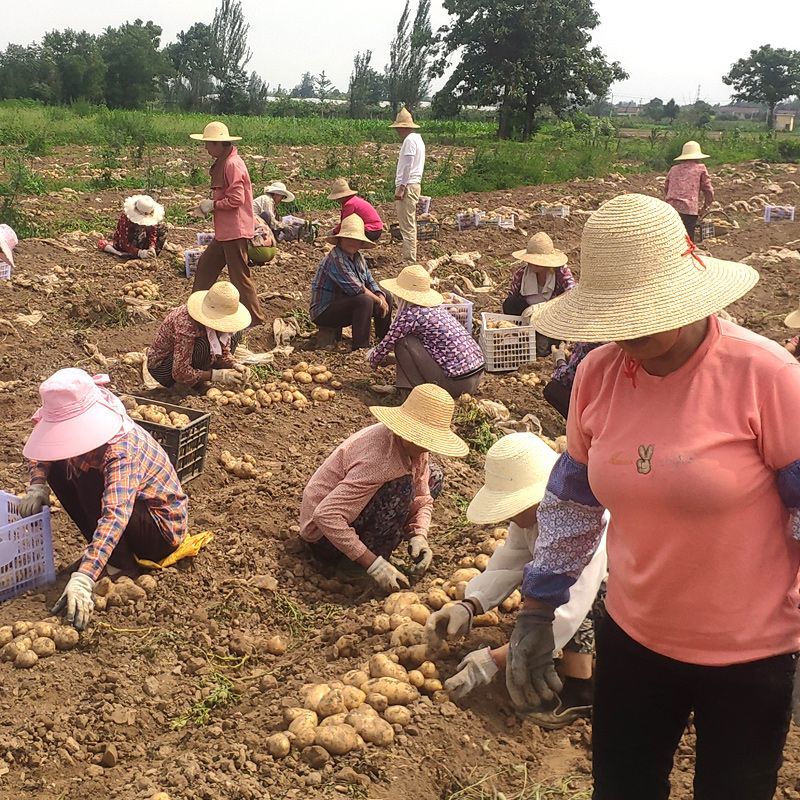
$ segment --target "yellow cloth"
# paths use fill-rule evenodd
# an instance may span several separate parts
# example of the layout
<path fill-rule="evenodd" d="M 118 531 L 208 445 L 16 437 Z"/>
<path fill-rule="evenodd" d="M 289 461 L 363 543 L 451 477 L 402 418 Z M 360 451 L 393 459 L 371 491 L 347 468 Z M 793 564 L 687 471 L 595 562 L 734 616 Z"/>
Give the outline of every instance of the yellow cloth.
<path fill-rule="evenodd" d="M 197 534 L 191 535 L 187 535 L 176 550 L 159 562 L 155 562 L 143 559 L 136 558 L 137 563 L 141 566 L 151 569 L 163 569 L 171 566 L 186 557 L 195 557 L 204 546 L 210 542 L 214 535 L 212 531 L 204 531 Z"/>

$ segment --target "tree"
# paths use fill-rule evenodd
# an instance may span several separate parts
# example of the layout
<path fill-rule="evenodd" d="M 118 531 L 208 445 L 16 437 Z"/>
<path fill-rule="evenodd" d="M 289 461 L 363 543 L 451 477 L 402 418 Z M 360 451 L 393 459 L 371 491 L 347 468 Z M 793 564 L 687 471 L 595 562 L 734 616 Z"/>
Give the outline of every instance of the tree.
<path fill-rule="evenodd" d="M 660 121 L 665 116 L 664 111 L 664 102 L 656 96 L 643 106 L 640 113 L 645 117 L 656 122 Z"/>
<path fill-rule="evenodd" d="M 28 98 L 45 102 L 55 102 L 55 81 L 53 73 L 53 66 L 43 55 L 41 48 L 37 44 L 26 47 L 10 44 L 0 56 L 0 99 Z"/>
<path fill-rule="evenodd" d="M 680 107 L 672 97 L 664 106 L 663 115 L 672 122 L 677 118 L 680 112 Z"/>
<path fill-rule="evenodd" d="M 698 99 L 693 105 L 686 106 L 680 109 L 679 117 L 682 122 L 691 127 L 700 128 L 708 126 L 714 115 L 714 110 L 712 106 L 706 102 Z"/>
<path fill-rule="evenodd" d="M 248 104 L 248 113 L 252 115 L 262 115 L 265 113 L 268 101 L 269 91 L 269 87 L 254 70 L 250 75 L 247 86 Z"/>
<path fill-rule="evenodd" d="M 162 29 L 151 21 L 144 23 L 139 18 L 133 23 L 126 23 L 117 28 L 107 28 L 102 36 L 100 46 L 106 66 L 105 87 L 105 101 L 111 107 L 142 108 L 157 95 L 157 79 L 166 75 L 168 69 L 166 60 L 159 47 Z"/>
<path fill-rule="evenodd" d="M 372 52 L 368 50 L 363 53 L 356 53 L 355 57 L 348 90 L 349 114 L 351 118 L 360 118 L 365 115 L 368 106 L 379 103 L 383 96 L 385 85 L 383 78 L 378 72 L 371 67 Z"/>
<path fill-rule="evenodd" d="M 314 78 L 310 72 L 307 72 L 302 75 L 300 84 L 294 87 L 290 96 L 296 98 L 304 98 L 302 99 L 314 98 L 316 89 L 315 86 Z"/>
<path fill-rule="evenodd" d="M 248 43 L 249 24 L 245 21 L 240 0 L 223 0 L 215 12 L 211 26 L 212 46 L 210 57 L 212 68 L 212 73 L 220 83 L 227 83 L 232 81 L 241 82 L 242 78 L 246 79 L 245 69 L 252 56 Z"/>
<path fill-rule="evenodd" d="M 181 105 L 188 109 L 201 109 L 207 97 L 215 91 L 211 75 L 211 61 L 210 54 L 214 46 L 214 41 L 211 26 L 204 23 L 195 23 L 186 31 L 178 33 L 176 40 L 165 49 L 165 54 L 174 69 L 175 75 L 173 85 L 182 96 Z"/>
<path fill-rule="evenodd" d="M 314 96 L 321 100 L 327 99 L 331 94 L 334 89 L 333 85 L 323 70 L 320 74 L 313 79 L 314 87 Z"/>
<path fill-rule="evenodd" d="M 740 59 L 733 64 L 728 74 L 721 79 L 725 84 L 733 87 L 732 100 L 765 104 L 769 111 L 767 121 L 768 127 L 772 128 L 775 109 L 778 103 L 800 93 L 800 52 L 781 48 L 773 48 L 767 43 L 756 50 L 751 50 L 749 57 Z"/>
<path fill-rule="evenodd" d="M 98 41 L 96 37 L 84 31 L 78 32 L 67 28 L 64 32 L 54 31 L 45 34 L 41 49 L 42 57 L 53 65 L 54 89 L 53 99 L 58 103 L 67 104 L 79 99 L 84 99 L 90 102 L 99 102 L 103 99 L 104 81 L 106 69 Z"/>
<path fill-rule="evenodd" d="M 587 103 L 591 97 L 604 96 L 615 81 L 628 76 L 617 62 L 608 62 L 600 48 L 590 46 L 591 32 L 600 23 L 590 0 L 550 0 L 546 3 L 532 3 L 525 0 L 498 0 L 480 5 L 471 0 L 444 0 L 444 7 L 456 19 L 440 31 L 441 51 L 436 67 L 437 74 L 443 74 L 453 53 L 460 52 L 460 61 L 440 94 L 451 94 L 463 103 L 495 104 L 499 106 L 499 138 L 511 138 L 516 116 L 522 119 L 522 138 L 528 139 L 533 131 L 536 112 L 547 105 L 557 114 Z"/>
<path fill-rule="evenodd" d="M 404 105 L 413 111 L 427 93 L 430 85 L 432 59 L 435 51 L 436 43 L 430 24 L 430 0 L 419 0 L 413 23 L 410 20 L 410 0 L 406 0 L 405 5 L 396 29 L 396 34 L 390 45 L 390 62 L 385 68 L 385 77 L 386 89 L 393 114 L 396 114 L 400 106 Z"/>

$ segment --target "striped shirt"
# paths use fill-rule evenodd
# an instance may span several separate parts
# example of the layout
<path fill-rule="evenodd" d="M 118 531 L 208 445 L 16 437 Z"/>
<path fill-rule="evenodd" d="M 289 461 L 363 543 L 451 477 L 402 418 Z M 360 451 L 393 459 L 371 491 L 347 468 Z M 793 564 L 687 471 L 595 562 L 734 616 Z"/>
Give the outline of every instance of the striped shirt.
<path fill-rule="evenodd" d="M 338 246 L 333 248 L 319 264 L 311 286 L 311 295 L 310 312 L 312 320 L 318 318 L 338 295 L 357 296 L 365 292 L 365 288 L 379 296 L 385 295 L 374 279 L 362 254 L 358 252 L 352 257 Z"/>
<path fill-rule="evenodd" d="M 144 500 L 156 525 L 166 541 L 175 548 L 185 537 L 188 524 L 188 500 L 182 489 L 173 466 L 161 446 L 141 427 L 134 425 L 131 431 L 104 446 L 69 460 L 67 470 L 86 472 L 92 469 L 102 471 L 104 478 L 104 490 L 100 516 L 93 539 L 86 549 L 78 571 L 97 581 L 120 540 L 132 515 L 135 501 L 139 498 Z M 47 462 L 30 461 L 30 479 L 32 484 L 46 483 L 49 467 Z"/>

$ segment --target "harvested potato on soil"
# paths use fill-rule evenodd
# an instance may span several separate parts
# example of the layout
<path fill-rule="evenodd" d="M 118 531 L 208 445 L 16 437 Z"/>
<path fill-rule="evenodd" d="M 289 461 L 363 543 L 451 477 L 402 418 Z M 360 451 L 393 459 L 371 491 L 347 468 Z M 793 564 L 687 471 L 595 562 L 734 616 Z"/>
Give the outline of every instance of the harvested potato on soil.
<path fill-rule="evenodd" d="M 389 632 L 391 629 L 391 618 L 385 614 L 377 614 L 373 620 L 372 627 L 372 631 L 376 634 L 381 634 Z"/>
<path fill-rule="evenodd" d="M 426 605 L 419 603 L 415 603 L 403 609 L 400 613 L 401 615 L 409 618 L 413 621 L 424 626 L 431 612 Z"/>
<path fill-rule="evenodd" d="M 345 704 L 343 695 L 341 690 L 334 689 L 329 691 L 322 697 L 317 705 L 316 711 L 319 717 L 323 718 L 334 715 L 347 712 L 348 708 Z"/>
<path fill-rule="evenodd" d="M 340 689 L 344 703 L 348 711 L 358 708 L 366 701 L 366 695 L 360 688 L 353 686 L 346 686 Z"/>
<path fill-rule="evenodd" d="M 322 684 L 316 684 L 306 687 L 301 691 L 304 701 L 305 708 L 312 710 L 316 712 L 321 701 L 330 690 L 330 684 L 324 683 Z"/>
<path fill-rule="evenodd" d="M 501 610 L 508 613 L 513 611 L 519 608 L 522 602 L 521 592 L 518 590 L 514 590 L 500 605 Z"/>
<path fill-rule="evenodd" d="M 352 686 L 358 688 L 368 680 L 370 676 L 366 672 L 359 670 L 351 670 L 342 677 L 342 682 L 347 686 Z"/>
<path fill-rule="evenodd" d="M 159 286 L 149 279 L 142 280 L 129 283 L 123 286 L 122 293 L 123 297 L 130 297 L 148 300 L 156 300 L 159 296 Z"/>
<path fill-rule="evenodd" d="M 19 653 L 14 662 L 14 666 L 19 669 L 27 669 L 31 668 L 37 664 L 39 659 L 36 653 L 33 650 L 29 649 Z"/>
<path fill-rule="evenodd" d="M 426 597 L 426 602 L 429 607 L 435 611 L 440 610 L 450 599 L 445 591 L 440 588 L 431 588 Z"/>
<path fill-rule="evenodd" d="M 374 693 L 382 695 L 387 699 L 389 705 L 407 705 L 415 701 L 419 696 L 417 689 L 408 683 L 389 677 L 383 677 L 367 681 L 362 690 L 370 694 Z"/>
<path fill-rule="evenodd" d="M 382 712 L 389 706 L 389 702 L 386 696 L 375 692 L 368 692 L 366 698 L 366 704 L 378 712 Z"/>
<path fill-rule="evenodd" d="M 406 591 L 393 593 L 388 596 L 384 602 L 384 612 L 390 616 L 399 613 L 405 608 L 409 606 L 420 602 L 420 597 L 414 592 Z"/>
<path fill-rule="evenodd" d="M 0 649 L 14 639 L 13 633 L 12 626 L 2 626 L 0 629 Z"/>
<path fill-rule="evenodd" d="M 393 632 L 390 641 L 391 647 L 397 647 L 402 646 L 409 647 L 419 644 L 423 644 L 427 642 L 427 636 L 424 626 L 416 622 L 411 621 L 407 621 Z"/>
<path fill-rule="evenodd" d="M 238 459 L 233 456 L 229 450 L 224 450 L 220 453 L 219 462 L 228 473 L 244 479 L 250 479 L 258 477 L 259 472 L 255 464 L 255 459 L 251 456 L 245 455 Z"/>
<path fill-rule="evenodd" d="M 393 742 L 394 738 L 394 730 L 389 722 L 376 716 L 352 714 L 347 717 L 348 724 L 353 727 L 365 742 L 383 747 L 387 746 Z"/>
<path fill-rule="evenodd" d="M 283 721 L 287 726 L 298 718 L 303 717 L 312 720 L 313 725 L 317 725 L 317 716 L 315 712 L 305 708 L 299 707 L 293 707 L 289 708 L 286 708 L 283 713 Z"/>
<path fill-rule="evenodd" d="M 395 663 L 384 653 L 378 653 L 371 657 L 369 663 L 370 678 L 390 677 L 403 681 L 407 681 L 407 672 L 403 667 Z"/>
<path fill-rule="evenodd" d="M 323 748 L 331 755 L 344 755 L 360 747 L 359 736 L 357 732 L 352 726 L 344 724 L 316 728 L 314 744 Z"/>
<path fill-rule="evenodd" d="M 417 669 L 408 671 L 408 680 L 410 684 L 416 688 L 419 688 L 423 686 L 425 680 L 425 676 Z"/>
<path fill-rule="evenodd" d="M 62 651 L 70 650 L 77 646 L 79 639 L 78 631 L 71 627 L 60 627 L 54 631 L 53 637 L 57 650 Z"/>
<path fill-rule="evenodd" d="M 293 748 L 298 749 L 302 749 L 314 743 L 315 735 L 317 728 L 315 719 L 307 716 L 300 716 L 290 723 L 288 730 L 294 737 L 291 742 Z"/>
<path fill-rule="evenodd" d="M 12 629 L 13 637 L 17 637 L 25 634 L 29 632 L 34 626 L 33 622 L 25 621 L 19 621 L 13 624 Z"/>
<path fill-rule="evenodd" d="M 31 646 L 31 651 L 35 653 L 38 658 L 46 658 L 55 654 L 56 648 L 54 641 L 50 638 L 42 636 L 35 639 Z"/>
<path fill-rule="evenodd" d="M 412 716 L 410 711 L 407 707 L 400 705 L 393 706 L 390 706 L 383 712 L 383 716 L 386 721 L 392 725 L 397 724 L 403 726 L 408 725 L 411 721 Z"/>
<path fill-rule="evenodd" d="M 290 739 L 283 733 L 275 733 L 268 737 L 266 741 L 267 750 L 271 756 L 278 759 L 283 758 L 289 754 L 291 747 Z"/>

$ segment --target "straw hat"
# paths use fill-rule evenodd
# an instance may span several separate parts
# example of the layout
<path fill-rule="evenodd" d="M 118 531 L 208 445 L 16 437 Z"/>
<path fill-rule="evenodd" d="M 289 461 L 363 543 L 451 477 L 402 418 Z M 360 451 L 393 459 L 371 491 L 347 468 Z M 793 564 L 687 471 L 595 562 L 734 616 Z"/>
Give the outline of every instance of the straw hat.
<path fill-rule="evenodd" d="M 680 155 L 674 159 L 674 161 L 699 160 L 709 158 L 709 156 L 703 153 L 698 142 L 691 140 L 684 144 Z"/>
<path fill-rule="evenodd" d="M 415 123 L 411 114 L 406 107 L 402 107 L 399 111 L 394 122 L 389 126 L 393 128 L 401 128 L 416 129 L 421 127 Z"/>
<path fill-rule="evenodd" d="M 406 266 L 395 279 L 387 279 L 380 281 L 380 285 L 394 295 L 413 304 L 424 307 L 434 307 L 443 304 L 443 297 L 439 292 L 431 288 L 431 282 L 430 275 L 424 267 L 418 264 Z"/>
<path fill-rule="evenodd" d="M 369 410 L 375 417 L 394 433 L 401 438 L 437 454 L 455 457 L 463 457 L 469 452 L 469 446 L 450 429 L 455 406 L 452 397 L 442 388 L 433 384 L 422 384 L 413 388 L 405 402 L 399 407 L 371 406 Z"/>
<path fill-rule="evenodd" d="M 66 368 L 58 371 L 40 385 L 39 390 L 42 404 L 33 417 L 36 424 L 23 449 L 23 455 L 29 459 L 48 462 L 72 458 L 89 452 L 105 444 L 122 432 L 132 429 L 133 423 L 119 399 L 102 386 L 111 382 L 107 375 L 91 376 L 82 369 Z"/>
<path fill-rule="evenodd" d="M 369 240 L 366 236 L 364 222 L 362 218 L 356 214 L 351 214 L 344 219 L 341 223 L 339 231 L 336 235 L 332 234 L 326 237 L 326 242 L 337 246 L 339 238 L 347 238 L 356 240 L 364 243 L 364 247 L 369 248 L 375 247 L 376 243 Z"/>
<path fill-rule="evenodd" d="M 513 258 L 535 266 L 554 268 L 563 267 L 568 261 L 568 256 L 563 252 L 555 248 L 551 238 L 546 232 L 538 232 L 530 238 L 525 249 L 516 251 L 512 254 Z"/>
<path fill-rule="evenodd" d="M 800 328 L 800 309 L 791 312 L 785 317 L 784 321 L 784 325 L 790 328 L 795 329 Z"/>
<path fill-rule="evenodd" d="M 352 196 L 357 194 L 357 192 L 351 189 L 347 180 L 342 177 L 335 180 L 328 198 L 330 200 L 337 200 Z"/>
<path fill-rule="evenodd" d="M 229 142 L 240 141 L 242 137 L 230 135 L 228 128 L 224 123 L 217 121 L 213 121 L 206 125 L 202 134 L 190 134 L 190 138 L 201 141 L 222 142 Z"/>
<path fill-rule="evenodd" d="M 287 202 L 291 202 L 295 200 L 295 195 L 290 191 L 289 191 L 284 183 L 280 181 L 273 181 L 269 186 L 265 187 L 264 192 L 266 194 L 280 194 Z"/>
<path fill-rule="evenodd" d="M 553 467 L 559 456 L 540 437 L 528 432 L 510 434 L 503 437 L 488 450 L 485 460 L 485 484 L 478 492 L 469 505 L 466 514 L 470 522 L 483 525 L 497 523 L 509 519 L 541 502 Z"/>
<path fill-rule="evenodd" d="M 135 195 L 126 199 L 123 205 L 123 210 L 127 218 L 134 224 L 145 226 L 153 226 L 159 224 L 164 218 L 164 208 L 147 195 Z"/>
<path fill-rule="evenodd" d="M 227 333 L 235 333 L 248 327 L 252 321 L 250 311 L 239 302 L 239 293 L 234 285 L 226 281 L 218 281 L 208 290 L 193 292 L 187 302 L 187 310 L 192 319 L 216 331 Z"/>
<path fill-rule="evenodd" d="M 534 307 L 530 322 L 540 333 L 565 341 L 599 342 L 628 340 L 678 328 L 709 316 L 745 295 L 758 282 L 759 274 L 751 267 L 698 254 L 677 212 L 661 200 L 638 194 L 624 194 L 606 202 L 588 218 L 582 234 L 580 283 L 576 287 L 551 301 Z"/>

